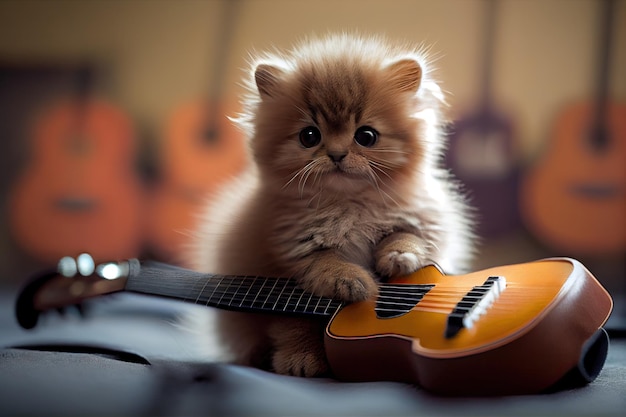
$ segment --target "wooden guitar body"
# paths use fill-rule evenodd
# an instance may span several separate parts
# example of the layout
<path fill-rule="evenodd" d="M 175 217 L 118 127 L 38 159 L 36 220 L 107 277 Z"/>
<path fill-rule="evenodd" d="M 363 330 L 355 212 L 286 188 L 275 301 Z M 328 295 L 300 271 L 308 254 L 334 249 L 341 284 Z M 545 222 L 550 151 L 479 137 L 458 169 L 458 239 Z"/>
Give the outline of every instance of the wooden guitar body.
<path fill-rule="evenodd" d="M 556 120 L 552 137 L 554 141 L 545 155 L 528 175 L 522 186 L 521 209 L 527 227 L 543 241 L 550 246 L 569 253 L 596 255 L 608 255 L 623 252 L 626 248 L 626 103 L 607 103 L 605 120 L 608 137 L 604 143 L 595 143 L 592 137 L 594 106 L 592 102 L 582 102 L 567 108 Z"/>
<path fill-rule="evenodd" d="M 80 120 L 76 120 L 76 104 L 71 101 L 63 102 L 49 109 L 38 121 L 34 134 L 34 154 L 22 177 L 16 182 L 10 203 L 10 226 L 16 242 L 28 252 L 44 262 L 55 262 L 63 256 L 89 252 L 98 260 L 113 259 L 138 256 L 141 248 L 142 236 L 141 212 L 143 203 L 141 183 L 133 168 L 134 146 L 134 132 L 130 122 L 123 113 L 108 103 L 91 100 L 81 105 Z"/>
<path fill-rule="evenodd" d="M 497 395 L 538 392 L 551 387 L 573 368 L 581 367 L 580 372 L 587 373 L 592 380 L 600 370 L 594 360 L 595 351 L 586 356 L 587 350 L 608 348 L 605 334 L 594 335 L 607 319 L 612 309 L 612 301 L 607 292 L 579 262 L 566 258 L 545 260 L 519 265 L 512 265 L 489 269 L 462 276 L 444 276 L 433 266 L 425 268 L 393 284 L 436 284 L 408 313 L 394 318 L 377 318 L 375 300 L 345 306 L 334 317 L 326 330 L 326 350 L 333 372 L 339 379 L 353 381 L 391 380 L 416 383 L 427 390 L 446 395 Z M 471 287 L 482 285 L 486 278 L 493 275 L 506 276 L 507 287 L 471 328 L 464 328 L 453 337 L 445 337 L 448 313 Z"/>

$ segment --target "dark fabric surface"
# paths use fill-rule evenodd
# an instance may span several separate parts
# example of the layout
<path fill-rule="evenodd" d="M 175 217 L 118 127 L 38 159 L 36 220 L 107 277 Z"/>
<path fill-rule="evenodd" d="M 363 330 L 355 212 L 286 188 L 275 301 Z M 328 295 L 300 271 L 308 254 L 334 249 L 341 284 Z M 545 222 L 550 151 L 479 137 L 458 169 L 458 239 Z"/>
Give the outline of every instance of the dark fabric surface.
<path fill-rule="evenodd" d="M 198 341 L 181 323 L 181 318 L 190 313 L 188 305 L 132 296 L 94 303 L 89 319 L 45 317 L 37 328 L 31 331 L 19 329 L 12 315 L 13 293 L 3 293 L 0 315 L 0 414 L 5 415 L 77 415 L 250 416 L 409 416 L 457 415 L 467 416 L 622 416 L 626 409 L 626 339 L 612 337 L 608 358 L 603 370 L 595 381 L 585 387 L 548 394 L 486 398 L 443 398 L 434 396 L 412 385 L 386 382 L 366 383 L 343 383 L 328 379 L 309 379 L 281 376 L 255 369 L 215 362 L 210 355 L 194 348 Z"/>

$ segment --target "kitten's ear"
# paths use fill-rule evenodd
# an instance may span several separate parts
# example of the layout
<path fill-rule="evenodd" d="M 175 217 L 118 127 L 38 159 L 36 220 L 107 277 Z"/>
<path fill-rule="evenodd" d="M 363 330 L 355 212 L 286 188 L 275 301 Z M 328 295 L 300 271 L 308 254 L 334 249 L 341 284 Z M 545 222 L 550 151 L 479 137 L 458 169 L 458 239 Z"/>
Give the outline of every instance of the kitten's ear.
<path fill-rule="evenodd" d="M 259 64 L 255 70 L 255 81 L 258 89 L 261 96 L 267 96 L 271 97 L 276 94 L 278 83 L 284 72 L 283 70 L 275 66 L 268 64 Z"/>
<path fill-rule="evenodd" d="M 404 58 L 390 64 L 387 68 L 390 77 L 390 81 L 393 86 L 404 92 L 417 92 L 421 82 L 422 76 L 422 69 L 419 63 L 414 58 Z"/>

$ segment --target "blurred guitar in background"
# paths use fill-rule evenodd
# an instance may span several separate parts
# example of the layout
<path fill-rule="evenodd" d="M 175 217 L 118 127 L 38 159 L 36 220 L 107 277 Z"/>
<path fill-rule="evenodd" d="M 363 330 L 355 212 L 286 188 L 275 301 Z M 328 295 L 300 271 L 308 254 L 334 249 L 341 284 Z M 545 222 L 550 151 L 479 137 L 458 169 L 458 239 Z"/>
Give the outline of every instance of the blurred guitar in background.
<path fill-rule="evenodd" d="M 489 238 L 499 237 L 515 231 L 521 227 L 518 206 L 519 163 L 516 157 L 516 148 L 513 123 L 509 116 L 499 109 L 492 98 L 495 29 L 498 3 L 496 0 L 484 0 L 485 14 L 485 23 L 482 43 L 484 47 L 480 81 L 481 91 L 479 101 L 465 114 L 456 119 L 449 136 L 450 146 L 447 155 L 447 165 L 461 181 L 468 191 L 471 204 L 478 209 L 478 232 L 480 237 Z"/>
<path fill-rule="evenodd" d="M 31 256 L 42 262 L 55 262 L 65 254 L 92 253 L 95 259 L 117 259 L 140 253 L 142 241 L 141 213 L 143 200 L 141 183 L 133 167 L 135 152 L 135 139 L 132 123 L 123 112 L 112 105 L 93 97 L 94 71 L 89 65 L 77 70 L 75 93 L 59 100 L 39 114 L 33 126 L 31 159 L 11 190 L 9 205 L 9 218 L 11 235 L 18 246 Z"/>
<path fill-rule="evenodd" d="M 613 0 L 604 0 L 600 12 L 598 49 L 599 53 L 596 97 L 592 100 L 574 103 L 563 110 L 555 120 L 548 149 L 528 174 L 521 189 L 522 214 L 528 229 L 546 245 L 561 252 L 581 255 L 606 256 L 622 253 L 626 250 L 626 103 L 611 101 L 608 89 L 613 21 L 612 17 Z"/>
<path fill-rule="evenodd" d="M 189 243 L 191 233 L 194 228 L 200 212 L 210 197 L 225 180 L 242 170 L 246 163 L 243 134 L 226 118 L 235 114 L 236 107 L 223 98 L 222 88 L 224 81 L 224 73 L 228 65 L 227 58 L 238 6 L 237 1 L 222 1 L 221 27 L 215 40 L 216 52 L 211 63 L 213 70 L 207 97 L 187 103 L 175 109 L 166 123 L 163 140 L 160 150 L 159 166 L 161 171 L 159 180 L 151 193 L 147 237 L 149 248 L 155 258 L 175 263 L 183 262 L 181 254 Z"/>

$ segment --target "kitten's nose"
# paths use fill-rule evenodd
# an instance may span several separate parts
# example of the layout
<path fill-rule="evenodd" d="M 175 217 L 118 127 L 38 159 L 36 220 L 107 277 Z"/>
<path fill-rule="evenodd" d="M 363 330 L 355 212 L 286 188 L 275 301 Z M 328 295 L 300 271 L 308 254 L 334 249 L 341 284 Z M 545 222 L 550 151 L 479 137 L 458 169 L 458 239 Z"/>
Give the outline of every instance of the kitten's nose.
<path fill-rule="evenodd" d="M 333 162 L 337 163 L 343 160 L 347 154 L 347 152 L 341 151 L 328 151 L 327 153 L 329 157 Z"/>

